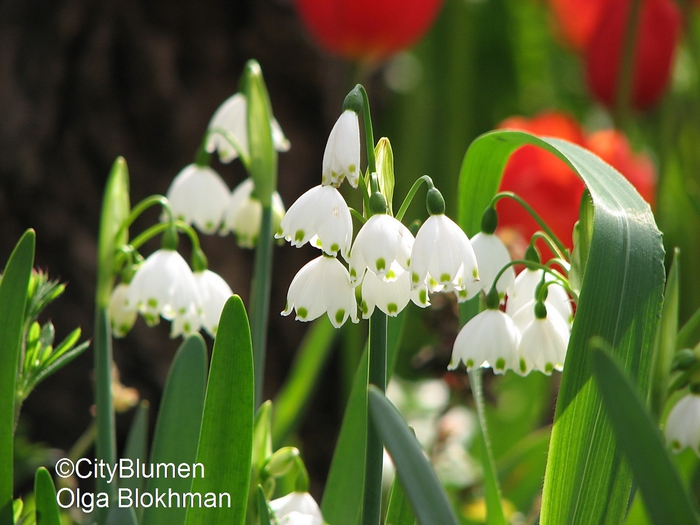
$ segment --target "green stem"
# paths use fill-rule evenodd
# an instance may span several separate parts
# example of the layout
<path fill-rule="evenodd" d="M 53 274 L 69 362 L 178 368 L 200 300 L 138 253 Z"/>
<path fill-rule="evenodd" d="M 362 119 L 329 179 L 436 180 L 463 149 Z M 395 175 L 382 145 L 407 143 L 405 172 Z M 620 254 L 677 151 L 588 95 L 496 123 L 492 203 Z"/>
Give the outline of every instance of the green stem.
<path fill-rule="evenodd" d="M 212 134 L 217 134 L 223 137 L 237 152 L 240 160 L 244 167 L 246 172 L 250 173 L 250 166 L 251 162 L 247 151 L 244 150 L 234 135 L 228 130 L 221 128 L 211 128 L 204 134 L 203 143 L 205 146 L 207 141 Z"/>
<path fill-rule="evenodd" d="M 383 443 L 367 411 L 367 445 L 365 461 L 365 478 L 362 520 L 362 525 L 376 525 L 380 524 L 381 508 L 382 476 L 383 456 Z M 370 318 L 369 331 L 369 364 L 368 385 L 373 384 L 383 392 L 386 392 L 387 368 L 386 364 L 387 356 L 387 315 L 377 309 Z"/>
<path fill-rule="evenodd" d="M 115 236 L 118 237 L 130 227 L 133 223 L 144 211 L 153 206 L 158 205 L 163 207 L 169 218 L 169 222 L 173 222 L 174 218 L 167 198 L 161 195 L 153 195 L 143 200 L 134 206 L 126 220 L 121 225 Z"/>
<path fill-rule="evenodd" d="M 431 178 L 427 175 L 423 175 L 415 181 L 401 205 L 396 215 L 397 220 L 401 221 L 421 185 L 421 184 L 425 183 L 429 189 L 434 188 L 434 184 Z"/>
<path fill-rule="evenodd" d="M 116 450 L 115 419 L 111 387 L 112 381 L 112 347 L 108 316 L 106 308 L 97 307 L 95 317 L 95 338 L 93 343 L 95 360 L 95 393 L 97 436 L 95 445 L 96 461 L 101 460 L 112 465 L 116 460 Z M 99 477 L 95 480 L 97 493 L 107 493 L 109 501 L 115 501 L 116 495 L 116 484 L 107 482 L 107 478 Z M 106 522 L 108 509 L 97 508 L 97 524 L 102 525 Z"/>
<path fill-rule="evenodd" d="M 267 331 L 270 295 L 271 286 L 270 286 L 272 263 L 272 205 L 262 207 L 261 226 L 255 258 L 251 292 L 251 334 L 254 358 L 255 390 L 255 405 L 256 411 L 262 401 L 264 377 Z"/>
<path fill-rule="evenodd" d="M 615 120 L 616 126 L 620 129 L 624 129 L 625 124 L 629 116 L 631 94 L 632 90 L 634 72 L 635 50 L 642 3 L 640 0 L 632 0 L 625 30 L 621 60 L 616 81 Z"/>
<path fill-rule="evenodd" d="M 534 233 L 531 240 L 532 245 L 538 239 L 542 239 L 543 241 L 556 256 L 561 260 L 566 261 L 566 256 L 559 248 L 549 235 L 541 231 L 539 231 Z"/>

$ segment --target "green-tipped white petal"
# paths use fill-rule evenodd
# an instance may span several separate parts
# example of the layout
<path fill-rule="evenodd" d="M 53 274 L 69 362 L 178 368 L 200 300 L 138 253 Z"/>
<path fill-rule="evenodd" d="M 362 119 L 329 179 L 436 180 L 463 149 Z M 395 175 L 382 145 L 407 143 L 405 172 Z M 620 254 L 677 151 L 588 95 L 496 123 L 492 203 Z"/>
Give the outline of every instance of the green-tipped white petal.
<path fill-rule="evenodd" d="M 525 269 L 517 276 L 511 289 L 508 294 L 508 300 L 506 304 L 506 312 L 512 316 L 526 304 L 534 300 L 536 288 L 542 278 L 543 270 L 535 270 Z M 557 284 L 547 286 L 547 298 L 545 302 L 549 312 L 554 307 L 564 319 L 570 323 L 573 316 L 573 312 L 569 296 L 561 285 Z M 545 277 L 546 282 L 557 280 L 548 272 Z"/>
<path fill-rule="evenodd" d="M 361 148 L 358 116 L 354 111 L 346 110 L 341 115 L 334 125 L 330 133 L 324 153 L 322 168 L 322 184 L 337 187 L 346 179 L 353 188 L 357 188 L 360 172 L 360 152 Z"/>
<path fill-rule="evenodd" d="M 352 247 L 352 252 L 349 260 L 351 280 L 355 282 L 361 278 L 366 268 L 385 281 L 397 280 L 398 276 L 394 268 L 397 264 L 402 270 L 408 270 L 414 238 L 410 231 L 399 221 L 387 214 L 378 214 L 372 216 L 362 227 L 358 233 Z"/>
<path fill-rule="evenodd" d="M 226 302 L 233 294 L 232 290 L 223 278 L 219 275 L 209 270 L 194 273 L 195 280 L 202 303 L 202 324 L 205 329 L 213 338 L 216 334 L 221 313 Z"/>
<path fill-rule="evenodd" d="M 283 238 L 296 247 L 302 246 L 308 242 L 328 254 L 335 256 L 339 251 L 347 259 L 351 244 L 353 230 L 351 214 L 347 205 L 339 191 L 331 186 L 317 186 L 307 191 L 294 202 L 282 220 L 276 238 Z"/>
<path fill-rule="evenodd" d="M 251 196 L 255 185 L 250 177 L 239 184 L 230 195 L 225 211 L 224 222 L 221 232 L 222 236 L 230 231 L 235 234 L 238 245 L 245 248 L 255 248 L 260 232 L 262 213 L 262 206 L 259 200 Z M 273 215 L 272 224 L 273 232 L 277 230 L 285 213 L 284 205 L 278 192 L 274 192 L 272 198 L 272 207 Z"/>
<path fill-rule="evenodd" d="M 693 393 L 689 393 L 680 399 L 673 407 L 669 413 L 665 425 L 665 433 L 666 441 L 674 452 L 679 452 L 686 448 L 690 448 L 698 455 L 700 455 L 700 395 Z"/>
<path fill-rule="evenodd" d="M 128 305 L 129 284 L 119 283 L 112 292 L 108 307 L 108 314 L 112 333 L 115 338 L 120 338 L 125 336 L 133 326 L 136 320 L 137 314 L 136 308 Z"/>
<path fill-rule="evenodd" d="M 522 375 L 527 375 L 532 369 L 550 375 L 553 370 L 561 370 L 565 359 L 568 341 L 568 337 L 564 339 L 560 330 L 548 315 L 545 319 L 534 318 L 523 330 L 518 348 L 520 356 L 520 362 L 516 372 Z M 559 314 L 553 313 L 551 317 L 555 318 Z"/>
<path fill-rule="evenodd" d="M 349 274 L 343 265 L 335 258 L 322 255 L 306 264 L 297 274 L 292 281 L 289 288 L 286 307 L 281 315 L 289 315 L 294 308 L 296 312 L 296 320 L 305 321 L 311 321 L 326 313 L 334 326 L 338 328 L 344 324 L 349 316 L 353 322 L 358 322 L 357 307 L 354 290 L 350 282 Z"/>
<path fill-rule="evenodd" d="M 409 274 L 395 263 L 394 270 L 397 276 L 393 281 L 385 281 L 369 270 L 364 275 L 361 288 L 362 294 L 361 310 L 364 319 L 370 318 L 376 307 L 389 316 L 395 316 L 403 310 L 410 300 L 420 307 L 426 307 L 430 305 L 426 286 L 415 290 L 411 290 Z"/>
<path fill-rule="evenodd" d="M 204 233 L 210 234 L 216 232 L 222 221 L 225 209 L 229 199 L 230 190 L 220 176 L 210 167 L 191 164 L 180 171 L 171 184 L 166 195 L 175 218 L 195 226 Z"/>

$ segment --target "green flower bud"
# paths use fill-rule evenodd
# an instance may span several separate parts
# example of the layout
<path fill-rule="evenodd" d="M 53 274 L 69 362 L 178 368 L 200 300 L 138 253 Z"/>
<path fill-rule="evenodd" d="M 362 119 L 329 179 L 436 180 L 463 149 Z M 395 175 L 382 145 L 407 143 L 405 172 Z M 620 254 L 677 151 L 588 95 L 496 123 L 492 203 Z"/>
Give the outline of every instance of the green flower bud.
<path fill-rule="evenodd" d="M 264 469 L 268 474 L 274 477 L 281 477 L 288 473 L 295 464 L 296 460 L 299 456 L 299 450 L 295 447 L 288 446 L 290 447 L 284 447 L 274 452 L 268 461 Z"/>
<path fill-rule="evenodd" d="M 342 107 L 343 111 L 348 110 L 353 111 L 359 115 L 362 111 L 363 105 L 363 98 L 360 87 L 361 89 L 360 83 L 351 90 L 345 98 Z"/>
<path fill-rule="evenodd" d="M 490 206 L 483 213 L 481 224 L 481 229 L 482 233 L 489 234 L 493 234 L 497 228 L 498 222 L 498 216 L 496 211 L 494 207 Z"/>
<path fill-rule="evenodd" d="M 439 190 L 433 187 L 428 190 L 426 197 L 426 205 L 428 212 L 431 216 L 436 215 L 445 214 L 445 202 L 443 197 Z"/>

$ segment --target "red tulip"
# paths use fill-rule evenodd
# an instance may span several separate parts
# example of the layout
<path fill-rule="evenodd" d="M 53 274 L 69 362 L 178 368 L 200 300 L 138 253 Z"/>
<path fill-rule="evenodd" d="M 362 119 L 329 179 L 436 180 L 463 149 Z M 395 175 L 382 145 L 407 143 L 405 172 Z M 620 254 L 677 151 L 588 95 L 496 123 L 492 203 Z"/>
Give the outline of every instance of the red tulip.
<path fill-rule="evenodd" d="M 564 40 L 574 49 L 581 53 L 586 47 L 599 22 L 602 13 L 611 0 L 550 0 L 550 5 Z"/>
<path fill-rule="evenodd" d="M 319 45 L 328 52 L 347 59 L 380 60 L 410 46 L 423 36 L 434 20 L 442 4 L 442 0 L 294 0 L 297 10 L 303 22 Z"/>
<path fill-rule="evenodd" d="M 550 227 L 557 236 L 570 250 L 573 246 L 572 235 L 573 226 L 578 219 L 580 201 L 584 188 L 583 182 L 565 163 L 552 154 L 534 146 L 526 145 L 514 152 L 506 165 L 500 187 L 500 191 L 513 191 L 528 202 Z M 502 129 L 516 129 L 530 132 L 536 135 L 562 138 L 591 150 L 626 176 L 647 201 L 653 202 L 655 187 L 655 172 L 650 159 L 644 155 L 635 155 L 623 133 L 613 130 L 598 131 L 587 137 L 577 122 L 565 114 L 554 112 L 546 112 L 530 120 L 520 117 L 512 117 L 502 122 L 498 127 Z M 497 206 L 499 218 L 499 231 L 504 237 L 508 233 L 516 235 L 510 238 L 512 244 L 523 246 L 540 227 L 521 206 L 510 199 L 501 199 Z M 552 256 L 549 250 L 542 250 L 544 260 Z"/>

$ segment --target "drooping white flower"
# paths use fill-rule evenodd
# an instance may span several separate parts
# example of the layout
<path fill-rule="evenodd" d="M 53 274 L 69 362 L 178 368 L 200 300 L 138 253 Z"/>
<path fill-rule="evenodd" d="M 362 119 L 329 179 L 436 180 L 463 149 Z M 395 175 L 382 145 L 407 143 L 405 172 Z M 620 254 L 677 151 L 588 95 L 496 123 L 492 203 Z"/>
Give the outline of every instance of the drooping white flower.
<path fill-rule="evenodd" d="M 430 292 L 441 291 L 456 291 L 460 301 L 465 300 L 476 294 L 480 287 L 477 283 L 479 279 L 479 273 L 475 254 L 468 238 L 461 228 L 444 214 L 433 214 L 425 221 L 417 233 L 412 249 L 410 267 L 412 288 L 419 287 L 422 283 L 426 282 Z"/>
<path fill-rule="evenodd" d="M 360 172 L 360 153 L 361 147 L 358 114 L 351 110 L 345 110 L 338 119 L 331 130 L 324 153 L 322 168 L 322 184 L 338 187 L 346 177 L 352 188 L 357 188 Z"/>
<path fill-rule="evenodd" d="M 197 287 L 202 303 L 202 324 L 206 331 L 214 338 L 217 332 L 219 320 L 224 306 L 226 302 L 233 294 L 232 290 L 223 278 L 219 275 L 209 270 L 205 270 L 200 272 L 195 272 L 194 276 Z"/>
<path fill-rule="evenodd" d="M 461 360 L 469 370 L 480 367 L 492 367 L 495 373 L 502 374 L 508 369 L 517 370 L 519 365 L 518 346 L 520 335 L 511 318 L 498 309 L 488 308 L 475 316 L 464 325 L 457 336 L 454 344 L 452 356 L 448 369 L 456 369 Z"/>
<path fill-rule="evenodd" d="M 374 214 L 360 229 L 353 244 L 349 262 L 351 280 L 355 282 L 361 279 L 366 268 L 385 281 L 391 281 L 399 278 L 394 269 L 395 263 L 404 270 L 408 270 L 414 238 L 410 231 L 398 220 L 387 214 Z"/>
<path fill-rule="evenodd" d="M 208 129 L 213 132 L 208 137 L 206 147 L 207 152 L 212 153 L 217 150 L 221 163 L 228 163 L 237 158 L 242 151 L 244 156 L 248 156 L 247 111 L 247 102 L 245 96 L 241 93 L 237 93 L 225 100 L 214 114 L 209 124 Z M 289 143 L 276 120 L 271 118 L 271 128 L 273 145 L 277 151 L 288 151 L 290 147 Z M 228 133 L 229 137 L 235 141 L 237 146 L 233 146 L 229 140 L 220 133 L 215 131 L 223 131 Z"/>
<path fill-rule="evenodd" d="M 280 524 L 295 525 L 323 525 L 323 517 L 320 509 L 317 503 L 309 493 L 293 492 L 285 496 L 275 499 L 270 502 L 270 506 Z"/>
<path fill-rule="evenodd" d="M 306 264 L 296 275 L 292 281 L 288 291 L 286 308 L 281 315 L 289 315 L 293 309 L 296 310 L 296 320 L 311 321 L 326 313 L 334 326 L 338 328 L 350 317 L 353 322 L 358 322 L 357 307 L 354 290 L 348 273 L 344 266 L 334 257 L 322 255 Z"/>
<path fill-rule="evenodd" d="M 532 369 L 550 375 L 553 370 L 562 370 L 566 354 L 568 339 L 563 337 L 559 327 L 558 328 L 548 314 L 547 317 L 541 318 L 535 317 L 522 332 L 518 349 L 520 360 L 517 372 L 521 375 L 527 375 Z M 552 317 L 556 318 L 557 314 L 553 312 Z"/>
<path fill-rule="evenodd" d="M 471 238 L 470 242 L 476 256 L 479 272 L 481 289 L 486 293 L 488 293 L 498 272 L 507 264 L 511 261 L 511 259 L 507 249 L 501 240 L 496 235 L 479 232 Z M 502 274 L 496 286 L 501 300 L 503 300 L 506 293 L 513 285 L 515 277 L 515 273 L 512 265 Z"/>
<path fill-rule="evenodd" d="M 219 175 L 211 167 L 189 164 L 173 180 L 166 195 L 175 218 L 194 225 L 204 233 L 210 234 L 216 231 L 221 223 L 230 193 L 229 188 Z"/>
<path fill-rule="evenodd" d="M 352 240 L 353 229 L 351 216 L 348 206 L 339 191 L 334 186 L 315 186 L 303 194 L 293 203 L 280 223 L 280 228 L 275 237 L 284 238 L 294 246 L 299 247 L 308 242 L 330 255 L 335 256 L 339 250 L 347 260 Z"/>
<path fill-rule="evenodd" d="M 129 290 L 129 285 L 125 283 L 119 283 L 112 292 L 108 307 L 108 315 L 113 336 L 117 338 L 123 337 L 128 333 L 135 323 L 137 315 L 137 311 L 135 307 L 128 306 L 127 301 Z"/>
<path fill-rule="evenodd" d="M 680 399 L 673 407 L 669 413 L 665 425 L 665 432 L 666 442 L 674 452 L 679 452 L 687 447 L 692 449 L 696 454 L 700 456 L 700 395 L 696 393 L 691 392 Z"/>
<path fill-rule="evenodd" d="M 230 195 L 225 209 L 223 225 L 220 234 L 225 234 L 231 231 L 236 235 L 238 245 L 245 248 L 253 248 L 257 243 L 260 231 L 262 215 L 262 206 L 260 201 L 252 196 L 254 184 L 252 179 L 247 178 L 236 187 Z M 279 194 L 276 190 L 272 196 L 272 232 L 277 230 L 284 215 L 284 205 Z"/>
<path fill-rule="evenodd" d="M 544 271 L 539 269 L 533 270 L 525 268 L 516 278 L 512 288 L 508 295 L 508 300 L 506 304 L 506 312 L 512 316 L 524 305 L 536 299 L 535 292 L 538 285 L 541 282 Z M 545 303 L 549 311 L 554 307 L 559 313 L 569 324 L 573 316 L 573 311 L 570 298 L 563 287 L 559 284 L 547 285 L 547 297 Z M 545 282 L 554 281 L 557 279 L 547 271 L 545 278 Z"/>
<path fill-rule="evenodd" d="M 371 271 L 367 271 L 364 275 L 361 286 L 362 300 L 361 305 L 362 317 L 366 319 L 370 318 L 376 307 L 389 316 L 395 316 L 403 310 L 411 299 L 418 307 L 426 307 L 430 304 L 426 285 L 416 289 L 411 290 L 409 273 L 401 268 L 398 264 L 394 263 L 392 271 L 397 277 L 391 281 L 384 280 Z"/>
<path fill-rule="evenodd" d="M 569 322 L 563 318 L 560 312 L 556 308 L 546 301 L 544 303 L 547 308 L 547 318 L 552 325 L 556 328 L 567 345 L 571 331 L 571 326 Z M 536 300 L 531 300 L 520 308 L 518 311 L 511 315 L 514 323 L 522 334 L 527 326 L 536 319 L 535 310 L 536 304 Z"/>
<path fill-rule="evenodd" d="M 127 306 L 138 310 L 150 326 L 159 323 L 159 316 L 172 321 L 171 338 L 181 334 L 188 335 L 200 330 L 202 309 L 201 301 L 193 273 L 187 263 L 178 252 L 168 249 L 159 249 L 149 256 L 136 271 L 130 284 L 127 299 Z"/>

